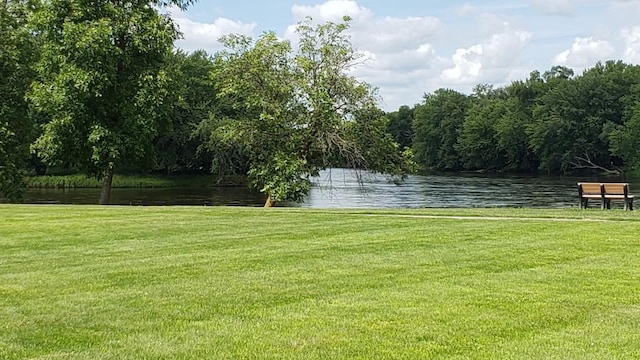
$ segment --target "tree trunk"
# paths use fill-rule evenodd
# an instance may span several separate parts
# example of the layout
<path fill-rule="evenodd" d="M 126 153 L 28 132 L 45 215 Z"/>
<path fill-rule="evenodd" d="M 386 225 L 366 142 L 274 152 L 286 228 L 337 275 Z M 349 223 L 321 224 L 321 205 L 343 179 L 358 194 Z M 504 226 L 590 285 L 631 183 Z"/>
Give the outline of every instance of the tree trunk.
<path fill-rule="evenodd" d="M 102 188 L 99 204 L 102 205 L 106 205 L 110 204 L 110 198 L 112 185 L 113 175 L 114 172 L 112 168 L 108 170 L 103 179 L 103 183 Z"/>
<path fill-rule="evenodd" d="M 266 201 L 264 205 L 265 208 L 269 208 L 274 206 L 275 202 L 270 194 L 268 194 Z"/>

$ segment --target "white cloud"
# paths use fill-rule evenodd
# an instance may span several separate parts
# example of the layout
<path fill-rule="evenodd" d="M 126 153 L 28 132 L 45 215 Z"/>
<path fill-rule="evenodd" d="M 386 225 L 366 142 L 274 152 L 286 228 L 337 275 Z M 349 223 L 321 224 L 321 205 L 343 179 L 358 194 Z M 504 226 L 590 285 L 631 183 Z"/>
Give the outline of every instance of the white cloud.
<path fill-rule="evenodd" d="M 431 17 L 412 17 L 402 18 L 394 17 L 374 18 L 374 14 L 367 8 L 359 6 L 354 0 L 329 0 L 321 4 L 310 6 L 293 5 L 292 10 L 292 15 L 297 22 L 302 21 L 308 16 L 312 18 L 314 23 L 335 22 L 340 22 L 345 15 L 352 17 L 350 33 L 354 46 L 358 48 L 373 51 L 377 53 L 398 51 L 427 42 L 440 30 L 441 24 L 438 19 Z M 295 33 L 296 25 L 290 25 L 286 30 L 285 38 L 292 40 L 296 38 Z"/>
<path fill-rule="evenodd" d="M 469 3 L 464 3 L 463 5 L 456 8 L 455 11 L 458 16 L 467 16 L 472 14 L 477 10 L 474 6 Z"/>
<path fill-rule="evenodd" d="M 620 29 L 626 27 L 638 26 L 638 14 L 640 14 L 640 0 L 616 0 L 610 2 L 608 13 L 605 15 L 611 28 L 616 29 Z"/>
<path fill-rule="evenodd" d="M 297 36 L 296 31 L 298 23 L 306 21 L 307 16 L 311 18 L 313 24 L 320 24 L 328 22 L 340 23 L 345 15 L 351 17 L 351 24 L 352 28 L 356 24 L 365 24 L 369 23 L 373 15 L 369 9 L 359 6 L 357 2 L 352 0 L 329 0 L 323 3 L 314 5 L 292 5 L 291 12 L 295 23 L 288 26 L 285 31 L 284 38 L 292 42 L 294 47 L 297 46 Z"/>
<path fill-rule="evenodd" d="M 334 22 L 340 22 L 344 16 L 348 16 L 357 21 L 362 21 L 370 19 L 372 15 L 371 11 L 358 5 L 357 1 L 347 0 L 329 0 L 323 3 L 311 6 L 301 5 L 293 5 L 292 10 L 292 14 L 296 21 L 302 21 L 308 16 L 312 17 L 315 21 L 321 22 L 325 22 L 329 21 Z"/>
<path fill-rule="evenodd" d="M 219 37 L 231 33 L 238 33 L 255 36 L 267 26 L 275 26 L 279 36 L 291 41 L 295 49 L 297 41 L 295 33 L 296 24 L 310 16 L 315 23 L 340 22 L 345 15 L 352 17 L 348 32 L 355 49 L 362 53 L 366 61 L 352 70 L 351 74 L 379 88 L 384 101 L 380 104 L 387 110 L 393 110 L 403 104 L 413 104 L 420 100 L 423 93 L 445 87 L 468 93 L 478 82 L 502 86 L 511 81 L 525 79 L 532 70 L 544 71 L 554 65 L 570 66 L 576 70 L 593 66 L 596 62 L 611 59 L 622 59 L 626 62 L 640 64 L 640 27 L 637 16 L 640 12 L 640 0 L 534 0 L 519 2 L 489 1 L 429 2 L 429 6 L 418 5 L 413 7 L 406 2 L 366 2 L 370 7 L 364 7 L 365 1 L 351 0 L 288 0 L 291 5 L 289 14 L 279 6 L 270 13 L 265 13 L 270 7 L 265 5 L 261 10 L 242 12 L 242 4 L 232 2 L 218 10 L 200 10 L 192 17 L 173 9 L 174 19 L 184 33 L 186 39 L 177 42 L 177 46 L 189 51 L 201 48 L 213 52 L 220 50 Z M 240 13 L 250 19 L 255 19 L 260 24 L 237 20 L 230 13 Z M 397 11 L 412 16 L 385 16 Z M 548 15 L 568 16 L 562 19 L 549 17 Z M 211 20 L 204 22 L 193 21 L 207 17 Z M 202 0 L 201 3 L 212 2 L 220 4 L 214 0 Z"/>
<path fill-rule="evenodd" d="M 492 36 L 494 34 L 509 31 L 511 27 L 510 23 L 504 18 L 492 13 L 483 13 L 478 17 L 479 29 L 480 35 L 484 37 L 488 36 Z"/>
<path fill-rule="evenodd" d="M 487 60 L 489 65 L 492 67 L 504 68 L 513 65 L 517 59 L 520 51 L 528 42 L 531 38 L 532 34 L 525 31 L 518 30 L 511 32 L 507 32 L 493 35 L 486 45 Z"/>
<path fill-rule="evenodd" d="M 430 17 L 418 17 L 400 18 L 386 17 L 381 19 L 365 22 L 355 23 L 352 29 L 353 42 L 356 47 L 371 48 L 381 52 L 389 53 L 404 50 L 410 48 L 415 48 L 432 40 L 440 29 L 440 23 L 438 19 Z"/>
<path fill-rule="evenodd" d="M 533 5 L 541 11 L 546 14 L 553 15 L 561 15 L 566 16 L 573 15 L 574 11 L 574 5 L 572 0 L 532 0 Z"/>
<path fill-rule="evenodd" d="M 358 5 L 356 1 L 346 0 L 329 0 L 321 4 L 310 6 L 293 5 L 292 14 L 296 21 L 302 21 L 309 15 L 316 24 L 328 21 L 339 22 L 345 14 L 352 18 L 349 31 L 352 44 L 363 56 L 366 62 L 351 70 L 351 74 L 359 79 L 379 88 L 385 103 L 396 107 L 407 102 L 407 93 L 413 93 L 413 97 L 418 98 L 424 90 L 425 75 L 430 69 L 437 52 L 434 43 L 442 27 L 440 20 L 433 17 L 378 17 L 369 9 Z M 284 37 L 296 44 L 295 25 L 289 25 Z"/>
<path fill-rule="evenodd" d="M 433 47 L 429 44 L 423 44 L 419 46 L 417 50 L 416 50 L 418 54 L 422 54 L 431 55 L 435 54 L 435 51 Z"/>
<path fill-rule="evenodd" d="M 628 63 L 640 65 L 640 26 L 635 26 L 631 28 L 625 29 L 621 31 L 626 47 L 624 57 L 624 61 Z"/>
<path fill-rule="evenodd" d="M 442 71 L 440 78 L 445 84 L 463 85 L 474 85 L 478 83 L 487 81 L 492 83 L 499 82 L 510 75 L 513 69 L 519 67 L 519 54 L 522 49 L 528 42 L 532 36 L 529 32 L 519 30 L 504 32 L 493 35 L 481 43 L 473 45 L 467 48 L 460 48 L 455 51 L 451 58 L 452 66 Z"/>
<path fill-rule="evenodd" d="M 457 49 L 452 58 L 454 66 L 442 72 L 441 78 L 445 83 L 468 84 L 476 82 L 480 75 L 482 68 L 483 44 L 476 44 L 467 49 Z"/>
<path fill-rule="evenodd" d="M 362 66 L 369 69 L 368 72 L 374 72 L 382 70 L 387 71 L 397 71 L 399 72 L 412 71 L 416 69 L 428 67 L 430 59 L 433 59 L 435 54 L 430 45 L 424 45 L 414 49 L 407 49 L 393 53 L 373 53 L 368 51 L 364 52 L 366 57 L 369 61 Z"/>
<path fill-rule="evenodd" d="M 239 34 L 252 36 L 257 24 L 253 23 L 246 24 L 242 22 L 221 17 L 217 18 L 213 23 L 202 23 L 191 20 L 182 12 L 176 8 L 171 9 L 172 18 L 179 27 L 183 35 L 183 39 L 176 42 L 176 46 L 187 51 L 192 51 L 200 49 L 204 49 L 210 52 L 221 49 L 221 45 L 217 40 L 224 35 L 233 34 Z"/>
<path fill-rule="evenodd" d="M 374 86 L 380 88 L 380 94 L 384 100 L 383 105 L 389 105 L 394 109 L 404 104 L 416 102 L 425 89 L 426 74 L 430 72 L 434 62 L 437 58 L 433 45 L 429 43 L 417 44 L 393 51 L 389 51 L 385 46 L 369 47 L 372 51 L 367 51 L 367 62 L 353 69 L 351 74 L 360 80 L 365 81 Z"/>
<path fill-rule="evenodd" d="M 592 66 L 598 61 L 607 59 L 614 55 L 614 48 L 608 41 L 599 39 L 591 36 L 590 37 L 580 38 L 576 38 L 570 48 L 558 54 L 554 59 L 555 64 L 568 66 L 570 67 L 583 68 Z"/>

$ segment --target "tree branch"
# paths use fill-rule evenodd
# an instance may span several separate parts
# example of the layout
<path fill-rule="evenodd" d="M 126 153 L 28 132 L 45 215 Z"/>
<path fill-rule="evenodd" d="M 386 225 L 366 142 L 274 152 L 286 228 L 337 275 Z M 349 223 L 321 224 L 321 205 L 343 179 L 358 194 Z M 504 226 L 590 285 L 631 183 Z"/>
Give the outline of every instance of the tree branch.
<path fill-rule="evenodd" d="M 568 163 L 576 169 L 595 169 L 603 171 L 609 174 L 619 175 L 621 173 L 621 169 L 615 166 L 610 169 L 598 164 L 594 163 L 586 151 L 583 156 L 576 156 L 574 161 Z"/>

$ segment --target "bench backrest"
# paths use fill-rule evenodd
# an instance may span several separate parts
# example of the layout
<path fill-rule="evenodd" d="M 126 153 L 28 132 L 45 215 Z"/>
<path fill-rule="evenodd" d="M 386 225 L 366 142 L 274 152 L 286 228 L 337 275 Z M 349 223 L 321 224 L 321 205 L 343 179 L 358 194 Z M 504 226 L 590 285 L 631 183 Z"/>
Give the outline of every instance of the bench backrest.
<path fill-rule="evenodd" d="M 579 189 L 580 194 L 596 194 L 601 195 L 603 190 L 602 187 L 600 183 L 578 183 Z"/>
<path fill-rule="evenodd" d="M 628 183 L 578 183 L 579 191 L 580 195 L 621 195 L 628 196 L 629 191 L 629 187 Z"/>
<path fill-rule="evenodd" d="M 628 183 L 603 183 L 604 191 L 605 194 L 612 195 L 628 195 Z"/>

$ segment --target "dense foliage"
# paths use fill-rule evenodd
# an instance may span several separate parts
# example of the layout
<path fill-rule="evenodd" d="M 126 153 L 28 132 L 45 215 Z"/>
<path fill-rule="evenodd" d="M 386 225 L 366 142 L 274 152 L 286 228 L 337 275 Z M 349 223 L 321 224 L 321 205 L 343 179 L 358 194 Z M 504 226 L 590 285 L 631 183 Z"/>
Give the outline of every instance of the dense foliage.
<path fill-rule="evenodd" d="M 250 183 L 266 195 L 266 207 L 278 201 L 301 201 L 310 189 L 310 177 L 318 174 L 320 170 L 334 166 L 342 166 L 400 175 L 407 169 L 409 163 L 386 130 L 387 123 L 383 112 L 377 109 L 375 89 L 349 75 L 348 70 L 357 63 L 360 55 L 353 49 L 346 33 L 350 18 L 345 18 L 343 22 L 314 25 L 310 19 L 298 25 L 299 45 L 295 52 L 288 41 L 281 40 L 272 32 L 265 33 L 256 40 L 246 37 L 233 35 L 221 39 L 228 49 L 215 56 L 215 68 L 211 75 L 213 82 L 220 88 L 217 97 L 221 104 L 200 129 L 200 133 L 208 137 L 208 150 L 215 154 L 235 154 L 223 168 L 229 168 L 230 160 L 241 160 L 246 166 Z"/>
<path fill-rule="evenodd" d="M 386 113 L 379 109 L 376 89 L 350 75 L 350 69 L 363 61 L 348 38 L 349 18 L 337 23 L 315 24 L 311 18 L 298 24 L 296 43 L 285 41 L 268 31 L 255 39 L 232 34 L 221 39 L 227 49 L 211 55 L 202 50 L 188 53 L 173 48 L 180 31 L 162 8 L 172 5 L 185 8 L 192 0 L 110 0 L 88 3 L 77 0 L 0 0 L 0 197 L 18 201 L 24 188 L 24 173 L 79 172 L 104 180 L 100 203 L 108 203 L 113 173 L 213 173 L 220 184 L 244 176 L 253 187 L 264 192 L 268 202 L 301 200 L 310 188 L 310 178 L 326 167 L 348 167 L 401 176 L 418 166 L 421 170 L 566 173 L 576 171 L 621 172 L 640 168 L 640 66 L 616 61 L 601 62 L 577 76 L 567 67 L 555 66 L 543 73 L 534 70 L 529 77 L 501 87 L 479 84 L 470 95 L 444 88 L 425 95 L 421 103 Z"/>
<path fill-rule="evenodd" d="M 167 173 L 213 172 L 221 182 L 228 175 L 245 175 L 253 187 L 265 192 L 267 206 L 276 201 L 301 200 L 310 189 L 310 177 L 330 166 L 345 166 L 397 175 L 403 175 L 411 166 L 410 151 L 404 151 L 386 131 L 387 119 L 377 105 L 376 89 L 350 75 L 348 70 L 358 63 L 361 55 L 353 49 L 347 32 L 350 18 L 340 23 L 315 24 L 310 18 L 298 25 L 298 48 L 268 32 L 256 39 L 234 35 L 221 39 L 228 49 L 212 56 L 200 50 L 189 54 L 174 50 L 174 41 L 181 35 L 170 17 L 159 11 L 170 5 L 186 8 L 191 0 L 155 1 L 109 0 L 90 4 L 75 0 L 44 0 L 31 7 L 14 0 L 2 3 L 3 33 L 11 40 L 3 44 L 3 88 L 11 92 L 3 97 L 0 189 L 5 197 L 16 200 L 22 187 L 22 174 L 29 147 L 37 164 L 49 169 L 67 169 L 103 179 L 100 204 L 108 204 L 114 172 L 157 171 Z M 34 131 L 27 131 L 32 118 L 41 119 Z M 38 45 L 31 50 L 28 41 Z"/>
<path fill-rule="evenodd" d="M 410 145 L 414 150 L 417 163 L 425 170 L 527 172 L 564 173 L 578 171 L 593 171 L 615 173 L 638 168 L 640 161 L 640 66 L 626 64 L 619 61 L 609 61 L 595 65 L 577 77 L 569 68 L 556 66 L 542 75 L 535 70 L 526 81 L 515 81 L 499 89 L 488 85 L 478 85 L 472 95 L 465 95 L 452 90 L 441 89 L 425 96 L 423 102 L 411 108 L 403 107 L 390 115 L 389 131 L 400 141 L 408 142 L 405 134 L 413 134 Z"/>
<path fill-rule="evenodd" d="M 0 195 L 15 201 L 21 198 L 23 190 L 23 173 L 29 153 L 29 147 L 32 131 L 32 122 L 24 96 L 34 77 L 34 71 L 33 67 L 38 51 L 35 36 L 27 30 L 26 26 L 29 12 L 33 4 L 19 0 L 1 0 L 0 5 Z"/>
<path fill-rule="evenodd" d="M 38 156 L 49 165 L 74 166 L 86 174 L 105 178 L 100 203 L 109 204 L 112 175 L 120 166 L 146 164 L 159 123 L 167 109 L 165 100 L 169 95 L 169 84 L 164 61 L 179 33 L 170 18 L 159 13 L 158 7 L 173 5 L 185 7 L 190 1 L 176 0 L 167 2 L 151 1 L 112 0 L 86 3 L 75 0 L 44 0 L 41 7 L 34 13 L 32 26 L 42 40 L 41 57 L 37 65 L 38 76 L 28 95 L 34 107 L 49 118 L 33 147 Z"/>

